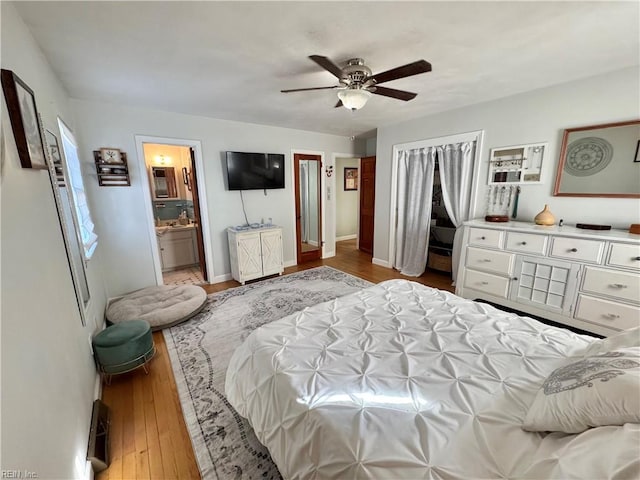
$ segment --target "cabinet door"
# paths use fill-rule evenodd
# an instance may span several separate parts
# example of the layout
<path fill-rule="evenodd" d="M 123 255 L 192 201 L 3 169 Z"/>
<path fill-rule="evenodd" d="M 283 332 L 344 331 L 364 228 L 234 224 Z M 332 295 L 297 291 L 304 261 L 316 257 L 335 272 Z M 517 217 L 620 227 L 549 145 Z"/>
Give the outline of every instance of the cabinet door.
<path fill-rule="evenodd" d="M 575 295 L 579 265 L 566 262 L 543 259 L 534 257 L 516 256 L 515 275 L 511 284 L 510 299 L 515 302 L 529 305 L 557 313 L 569 314 L 572 301 Z"/>
<path fill-rule="evenodd" d="M 281 230 L 261 232 L 262 246 L 262 262 L 264 275 L 271 275 L 277 273 L 281 273 L 283 269 L 282 237 Z"/>
<path fill-rule="evenodd" d="M 242 282 L 263 276 L 262 266 L 261 243 L 261 237 L 260 233 L 248 233 L 237 236 L 237 258 L 241 281 Z"/>
<path fill-rule="evenodd" d="M 192 239 L 191 236 L 175 238 L 168 236 L 160 240 L 161 256 L 163 270 L 189 265 L 197 263 L 194 252 Z"/>

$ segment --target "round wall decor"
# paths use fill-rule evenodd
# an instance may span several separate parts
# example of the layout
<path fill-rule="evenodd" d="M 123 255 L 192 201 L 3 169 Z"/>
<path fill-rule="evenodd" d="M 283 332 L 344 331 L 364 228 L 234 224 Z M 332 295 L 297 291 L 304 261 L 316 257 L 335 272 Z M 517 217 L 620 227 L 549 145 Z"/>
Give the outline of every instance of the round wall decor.
<path fill-rule="evenodd" d="M 603 170 L 611 161 L 613 154 L 613 147 L 609 142 L 601 138 L 595 137 L 585 137 L 577 140 L 568 145 L 564 168 L 569 174 L 576 176 L 588 176 L 593 175 Z"/>

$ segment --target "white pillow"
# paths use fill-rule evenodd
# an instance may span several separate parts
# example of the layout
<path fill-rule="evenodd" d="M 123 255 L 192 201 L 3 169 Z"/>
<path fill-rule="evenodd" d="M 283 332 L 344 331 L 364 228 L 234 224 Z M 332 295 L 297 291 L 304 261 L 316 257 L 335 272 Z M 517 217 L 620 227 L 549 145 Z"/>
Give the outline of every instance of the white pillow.
<path fill-rule="evenodd" d="M 640 327 L 636 327 L 631 329 L 622 331 L 609 337 L 596 340 L 587 347 L 583 353 L 585 357 L 612 351 L 622 348 L 635 347 L 640 347 Z"/>
<path fill-rule="evenodd" d="M 530 431 L 558 431 L 568 433 L 579 433 L 591 427 L 610 425 L 622 425 L 629 422 L 640 423 L 640 347 L 631 347 L 591 356 L 556 369 L 547 378 L 538 392 L 524 420 L 523 429 Z"/>

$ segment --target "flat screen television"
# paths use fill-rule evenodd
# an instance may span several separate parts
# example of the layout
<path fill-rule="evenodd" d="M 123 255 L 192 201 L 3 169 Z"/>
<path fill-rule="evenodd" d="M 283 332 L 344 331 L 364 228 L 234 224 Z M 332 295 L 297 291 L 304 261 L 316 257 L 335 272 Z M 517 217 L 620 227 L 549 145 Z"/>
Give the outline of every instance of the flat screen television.
<path fill-rule="evenodd" d="M 285 156 L 282 154 L 236 152 L 226 151 L 226 160 L 229 190 L 277 189 L 281 188 L 285 188 Z"/>

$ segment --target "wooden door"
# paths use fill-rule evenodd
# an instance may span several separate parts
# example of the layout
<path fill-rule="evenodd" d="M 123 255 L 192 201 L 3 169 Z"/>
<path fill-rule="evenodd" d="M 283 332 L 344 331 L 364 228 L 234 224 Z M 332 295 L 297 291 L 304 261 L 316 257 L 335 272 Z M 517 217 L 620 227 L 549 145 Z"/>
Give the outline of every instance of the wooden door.
<path fill-rule="evenodd" d="M 196 241 L 200 268 L 204 281 L 208 283 L 208 277 L 206 265 L 202 227 L 200 210 L 195 159 L 195 154 L 193 148 L 190 148 L 191 164 L 191 169 L 189 173 L 189 179 L 193 200 L 196 234 Z"/>
<path fill-rule="evenodd" d="M 375 198 L 375 176 L 376 156 L 361 158 L 360 167 L 360 207 L 359 230 L 359 250 L 373 255 L 374 220 Z"/>
<path fill-rule="evenodd" d="M 296 228 L 297 262 L 299 264 L 313 260 L 320 259 L 322 255 L 322 232 L 321 225 L 322 201 L 321 180 L 322 170 L 321 159 L 320 155 L 294 154 L 294 177 Z"/>

